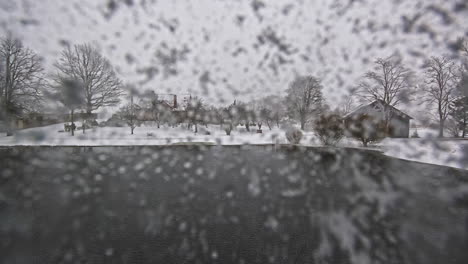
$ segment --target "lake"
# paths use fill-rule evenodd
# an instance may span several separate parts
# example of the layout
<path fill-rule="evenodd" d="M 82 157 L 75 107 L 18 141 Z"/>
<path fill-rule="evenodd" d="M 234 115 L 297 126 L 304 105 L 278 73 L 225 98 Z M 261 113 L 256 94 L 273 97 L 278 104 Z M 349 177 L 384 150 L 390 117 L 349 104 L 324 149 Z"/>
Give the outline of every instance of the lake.
<path fill-rule="evenodd" d="M 447 167 L 424 164 L 387 157 L 377 152 L 356 149 L 313 148 L 278 146 L 179 146 L 97 147 L 13 147 L 0 149 L 0 263 L 422 263 L 468 263 L 468 172 Z"/>

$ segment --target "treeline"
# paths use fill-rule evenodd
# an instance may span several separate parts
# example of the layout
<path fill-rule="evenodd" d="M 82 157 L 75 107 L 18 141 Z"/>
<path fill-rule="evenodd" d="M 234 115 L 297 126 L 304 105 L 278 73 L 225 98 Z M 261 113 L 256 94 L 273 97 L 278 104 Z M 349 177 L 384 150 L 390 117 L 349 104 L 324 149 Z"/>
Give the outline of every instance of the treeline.
<path fill-rule="evenodd" d="M 111 64 L 98 50 L 87 44 L 64 48 L 55 64 L 52 73 L 46 75 L 41 58 L 18 40 L 11 38 L 5 38 L 0 41 L 0 117 L 8 125 L 8 134 L 12 134 L 11 119 L 24 113 L 37 111 L 47 99 L 58 102 L 70 112 L 71 116 L 78 110 L 88 114 L 107 106 L 114 106 L 120 103 L 125 90 L 133 91 L 138 90 L 134 87 L 125 89 L 123 83 L 117 76 Z M 175 113 L 167 104 L 156 98 L 144 101 L 132 101 L 119 109 L 118 116 L 128 121 L 133 130 L 142 120 L 142 114 L 157 122 L 158 126 L 162 123 L 186 123 L 197 131 L 199 124 L 216 123 L 222 125 L 228 134 L 236 126 L 242 123 L 248 131 L 253 126 L 257 126 L 257 130 L 267 127 L 271 129 L 283 122 L 297 122 L 303 131 L 307 124 L 313 122 L 312 127 L 323 129 L 326 120 L 339 122 L 351 109 L 349 102 L 332 110 L 324 101 L 322 82 L 318 77 L 308 75 L 296 77 L 286 90 L 286 95 L 270 96 L 247 102 L 235 101 L 223 107 L 210 105 L 198 97 L 190 98 L 182 112 Z M 439 136 L 443 137 L 446 127 L 456 135 L 466 136 L 466 131 L 468 112 L 468 42 L 461 39 L 458 59 L 447 56 L 429 58 L 419 76 L 405 67 L 397 57 L 391 57 L 376 60 L 372 69 L 365 73 L 350 95 L 348 102 L 353 100 L 382 101 L 384 105 L 396 107 L 412 100 L 431 108 L 431 112 L 439 125 Z M 386 134 L 391 117 L 391 111 L 384 109 L 383 124 L 379 124 Z M 363 117 L 361 121 L 368 121 L 369 117 Z M 364 126 L 359 124 L 354 127 Z"/>
<path fill-rule="evenodd" d="M 234 128 L 240 125 L 245 126 L 246 131 L 251 131 L 255 126 L 260 133 L 263 128 L 267 127 L 271 130 L 274 126 L 279 127 L 281 122 L 285 121 L 286 113 L 283 100 L 280 96 L 268 96 L 256 101 L 244 102 L 235 100 L 230 104 L 226 106 L 216 106 L 208 104 L 200 97 L 189 97 L 182 108 L 176 109 L 165 100 L 160 100 L 156 96 L 152 97 L 138 100 L 135 103 L 133 96 L 129 103 L 120 108 L 113 118 L 123 120 L 132 128 L 131 133 L 133 133 L 133 129 L 146 121 L 153 121 L 158 129 L 161 125 L 176 126 L 182 124 L 186 124 L 188 129 L 193 129 L 197 134 L 199 125 L 205 125 L 212 124 L 221 125 L 229 136 Z"/>

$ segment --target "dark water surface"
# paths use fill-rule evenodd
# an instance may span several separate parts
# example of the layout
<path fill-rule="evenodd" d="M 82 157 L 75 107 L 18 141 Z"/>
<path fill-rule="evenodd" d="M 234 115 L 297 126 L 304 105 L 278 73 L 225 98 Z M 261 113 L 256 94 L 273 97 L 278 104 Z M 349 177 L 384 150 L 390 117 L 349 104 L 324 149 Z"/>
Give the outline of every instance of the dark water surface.
<path fill-rule="evenodd" d="M 167 146 L 163 147 L 17 147 L 0 149 L 0 263 L 277 263 L 468 263 L 468 172 L 459 170 L 390 158 L 378 153 L 352 149 L 298 148 L 259 146 Z"/>

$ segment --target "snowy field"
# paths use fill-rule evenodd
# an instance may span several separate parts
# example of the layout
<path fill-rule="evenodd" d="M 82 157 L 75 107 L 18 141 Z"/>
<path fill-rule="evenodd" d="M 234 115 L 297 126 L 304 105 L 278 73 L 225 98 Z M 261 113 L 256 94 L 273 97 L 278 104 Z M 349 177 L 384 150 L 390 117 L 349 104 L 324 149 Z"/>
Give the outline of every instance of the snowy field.
<path fill-rule="evenodd" d="M 73 138 L 69 132 L 58 132 L 64 129 L 63 123 L 44 127 L 33 128 L 17 131 L 14 136 L 8 137 L 4 134 L 0 134 L 0 146 L 7 146 L 114 146 L 137 145 L 165 145 L 191 143 L 230 145 L 249 144 L 287 144 L 284 130 L 275 127 L 271 131 L 265 125 L 261 134 L 256 133 L 256 127 L 252 127 L 250 132 L 246 131 L 244 127 L 238 127 L 228 136 L 218 125 L 211 125 L 207 128 L 199 125 L 199 132 L 195 133 L 182 125 L 175 128 L 167 127 L 156 128 L 155 126 L 145 125 L 136 128 L 131 136 L 129 127 L 97 127 L 86 130 L 84 134 L 82 130 L 77 130 Z M 398 158 L 465 169 L 468 169 L 468 140 L 452 139 L 438 139 L 436 131 L 429 129 L 418 129 L 418 133 L 421 138 L 398 139 L 388 138 L 370 148 L 381 150 L 386 155 Z M 305 132 L 301 145 L 308 146 L 322 146 L 313 132 Z M 344 138 L 337 147 L 361 147 L 360 143 L 353 139 Z M 206 135 L 206 131 L 210 131 L 210 135 Z"/>
<path fill-rule="evenodd" d="M 239 127 L 228 136 L 219 126 L 212 125 L 207 128 L 200 126 L 197 134 L 192 131 L 187 129 L 186 125 L 181 125 L 175 128 L 163 126 L 159 129 L 155 126 L 145 125 L 136 128 L 131 136 L 129 127 L 96 127 L 86 130 L 84 134 L 82 130 L 76 130 L 73 138 L 69 132 L 57 132 L 64 129 L 63 123 L 49 126 L 27 129 L 17 131 L 13 137 L 5 137 L 5 133 L 0 136 L 0 145 L 8 146 L 19 145 L 32 145 L 97 146 L 148 145 L 163 145 L 185 143 L 199 143 L 231 145 L 246 144 L 270 144 L 275 143 L 282 144 L 287 142 L 283 131 L 277 128 L 270 131 L 268 128 L 260 134 L 256 133 L 256 127 L 252 127 L 250 132 L 246 131 L 244 127 Z M 304 139 L 306 142 L 312 140 L 310 135 L 306 135 Z M 210 135 L 206 135 L 206 131 L 210 131 Z"/>

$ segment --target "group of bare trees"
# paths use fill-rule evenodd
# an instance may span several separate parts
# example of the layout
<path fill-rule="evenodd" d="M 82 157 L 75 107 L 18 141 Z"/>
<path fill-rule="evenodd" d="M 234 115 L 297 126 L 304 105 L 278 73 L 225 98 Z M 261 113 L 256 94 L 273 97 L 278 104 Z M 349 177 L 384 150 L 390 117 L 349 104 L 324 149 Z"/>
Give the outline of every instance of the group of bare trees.
<path fill-rule="evenodd" d="M 413 100 L 430 108 L 439 125 L 439 136 L 443 137 L 447 121 L 450 117 L 457 129 L 462 130 L 462 136 L 466 136 L 466 129 L 468 121 L 468 42 L 464 41 L 461 51 L 464 56 L 462 63 L 457 63 L 455 59 L 447 56 L 437 57 L 431 57 L 426 63 L 424 67 L 423 83 L 417 84 L 415 73 L 403 65 L 400 59 L 394 56 L 386 58 L 380 58 L 375 61 L 373 69 L 365 73 L 352 95 L 369 102 L 380 101 L 375 106 L 381 109 L 375 109 L 383 115 L 378 120 L 370 115 L 364 113 L 355 120 L 342 126 L 344 116 L 350 112 L 352 101 L 351 97 L 341 111 L 329 111 L 323 101 L 321 81 L 313 76 L 300 76 L 290 83 L 285 100 L 288 111 L 289 117 L 298 121 L 303 129 L 309 120 L 314 119 L 313 129 L 325 144 L 332 144 L 346 134 L 359 139 L 365 145 L 373 141 L 391 134 L 391 121 L 396 112 L 390 109 Z M 458 130 L 454 133 L 458 136 Z"/>
<path fill-rule="evenodd" d="M 426 61 L 424 67 L 423 82 L 419 85 L 416 84 L 415 77 L 415 73 L 406 68 L 397 58 L 393 57 L 382 59 L 377 59 L 373 70 L 366 73 L 363 77 L 363 81 L 358 85 L 357 94 L 360 98 L 370 101 L 380 100 L 384 109 L 381 109 L 384 114 L 384 126 L 387 133 L 389 128 L 389 122 L 394 112 L 385 108 L 398 106 L 402 102 L 407 102 L 414 100 L 423 105 L 429 108 L 431 113 L 435 118 L 438 123 L 439 131 L 439 137 L 443 137 L 447 120 L 450 119 L 455 125 L 455 135 L 458 136 L 458 129 L 462 130 L 462 136 L 466 136 L 466 129 L 468 117 L 467 81 L 468 71 L 468 42 L 466 41 L 462 44 L 461 52 L 464 58 L 461 63 L 457 63 L 456 59 L 448 56 L 432 57 Z"/>
<path fill-rule="evenodd" d="M 0 119 L 5 120 L 7 131 L 7 135 L 12 135 L 11 119 L 15 116 L 19 115 L 23 112 L 32 111 L 39 106 L 42 96 L 42 89 L 44 86 L 44 71 L 42 67 L 40 58 L 31 50 L 23 46 L 20 41 L 10 38 L 0 40 Z"/>
<path fill-rule="evenodd" d="M 297 76 L 286 91 L 287 95 L 284 97 L 280 95 L 271 95 L 247 102 L 238 101 L 236 100 L 230 105 L 223 107 L 206 107 L 210 109 L 205 112 L 208 116 L 207 120 L 222 125 L 228 136 L 234 128 L 239 125 L 245 126 L 245 131 L 251 131 L 252 126 L 257 126 L 257 132 L 262 134 L 262 128 L 266 127 L 271 131 L 275 126 L 280 128 L 280 123 L 286 119 L 295 120 L 299 121 L 301 125 L 301 129 L 304 129 L 306 125 L 314 115 L 321 113 L 324 107 L 324 100 L 322 92 L 323 87 L 319 78 L 310 75 L 308 76 Z"/>
<path fill-rule="evenodd" d="M 466 133 L 468 110 L 467 76 L 468 72 L 468 41 L 464 41 L 461 47 L 461 64 L 457 59 L 448 56 L 432 57 L 426 62 L 425 69 L 425 82 L 422 86 L 423 96 L 421 102 L 424 103 L 432 109 L 435 117 L 439 124 L 439 137 L 443 137 L 445 129 L 451 130 L 452 136 L 459 137 L 459 131 L 462 130 L 462 136 L 465 137 Z M 450 126 L 447 129 L 447 121 L 449 121 Z"/>
<path fill-rule="evenodd" d="M 424 95 L 424 101 L 431 105 L 434 105 L 436 110 L 436 114 L 439 124 L 439 136 L 443 138 L 445 125 L 447 119 L 451 111 L 451 106 L 456 96 L 456 89 L 458 80 L 456 73 L 456 65 L 454 61 L 446 57 L 432 57 L 427 63 L 425 70 L 426 82 L 423 87 Z"/>
<path fill-rule="evenodd" d="M 72 117 L 75 111 L 79 109 L 85 111 L 88 115 L 102 107 L 118 104 L 123 93 L 120 80 L 116 75 L 110 62 L 89 44 L 77 45 L 65 48 L 55 65 L 55 72 L 47 78 L 41 59 L 35 52 L 23 45 L 21 41 L 10 37 L 0 39 L 0 119 L 4 120 L 7 130 L 7 135 L 11 135 L 14 127 L 13 120 L 23 114 L 36 111 L 46 99 L 52 99 L 59 102 L 69 109 Z"/>
<path fill-rule="evenodd" d="M 378 127 L 380 131 L 366 134 L 383 136 L 391 134 L 390 123 L 396 112 L 390 109 L 414 100 L 430 108 L 439 125 L 439 136 L 443 137 L 447 119 L 451 118 L 456 125 L 462 132 L 462 136 L 466 136 L 466 129 L 468 121 L 468 42 L 464 41 L 461 49 L 464 59 L 462 63 L 457 63 L 455 59 L 447 56 L 437 57 L 431 57 L 424 66 L 424 80 L 421 85 L 417 85 L 416 74 L 408 68 L 404 66 L 399 58 L 394 56 L 376 59 L 373 69 L 365 73 L 352 95 L 369 102 L 377 101 L 382 102 L 374 105 L 383 109 L 375 109 L 383 114 L 379 123 L 371 126 L 361 124 L 354 127 Z M 322 92 L 323 88 L 320 79 L 313 76 L 299 76 L 294 79 L 287 90 L 287 95 L 284 101 L 287 107 L 289 117 L 299 122 L 302 130 L 311 119 L 317 120 L 313 127 L 318 127 L 320 133 L 328 129 L 338 130 L 331 134 L 336 138 L 342 134 L 335 121 L 350 112 L 352 102 L 350 98 L 341 111 L 330 112 L 324 102 Z M 368 116 L 359 119 L 361 123 L 376 123 Z M 368 142 L 376 136 L 365 136 L 363 142 Z M 362 130 L 352 134 L 366 135 Z M 327 120 L 334 124 L 329 126 L 323 123 Z M 330 138 L 324 141 L 329 142 Z M 329 135 L 328 131 L 325 136 Z"/>

